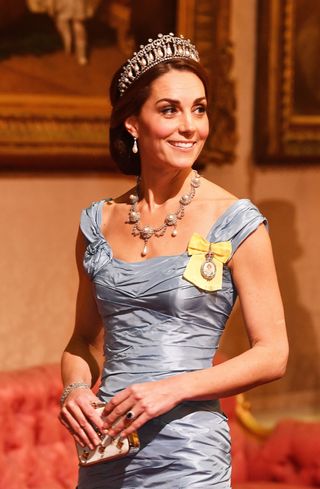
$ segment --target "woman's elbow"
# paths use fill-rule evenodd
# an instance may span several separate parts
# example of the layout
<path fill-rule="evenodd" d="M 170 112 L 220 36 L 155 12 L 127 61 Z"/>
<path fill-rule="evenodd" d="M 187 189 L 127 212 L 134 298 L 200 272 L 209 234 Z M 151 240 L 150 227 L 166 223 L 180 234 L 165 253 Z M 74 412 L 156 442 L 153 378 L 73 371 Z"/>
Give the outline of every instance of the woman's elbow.
<path fill-rule="evenodd" d="M 278 380 L 282 378 L 285 375 L 286 371 L 287 363 L 287 359 L 286 359 L 281 362 L 279 362 L 278 366 L 275 372 L 275 375 L 273 380 Z"/>
<path fill-rule="evenodd" d="M 273 352 L 272 359 L 272 379 L 270 380 L 276 380 L 280 379 L 285 375 L 288 361 L 289 353 L 289 349 L 287 344 L 285 345 Z"/>

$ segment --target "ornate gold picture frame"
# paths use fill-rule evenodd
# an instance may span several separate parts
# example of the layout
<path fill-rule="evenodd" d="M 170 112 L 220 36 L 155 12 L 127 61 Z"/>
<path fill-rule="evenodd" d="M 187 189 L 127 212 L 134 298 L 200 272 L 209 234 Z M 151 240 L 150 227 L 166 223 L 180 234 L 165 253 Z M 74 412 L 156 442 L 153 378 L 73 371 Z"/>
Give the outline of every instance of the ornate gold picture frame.
<path fill-rule="evenodd" d="M 0 170 L 114 170 L 114 165 L 108 155 L 108 125 L 111 109 L 107 96 L 107 86 L 105 96 L 59 94 L 51 93 L 47 94 L 27 93 L 20 86 L 18 90 L 0 92 Z M 201 162 L 205 164 L 213 162 L 233 162 L 236 142 L 234 85 L 230 75 L 233 60 L 232 56 L 230 36 L 230 0 L 181 0 L 176 2 L 176 32 L 192 38 L 197 45 L 202 62 L 206 67 L 212 80 L 213 96 L 210 106 L 209 114 L 214 131 L 210 135 L 206 149 L 203 153 Z M 44 56 L 43 63 L 47 62 Z"/>
<path fill-rule="evenodd" d="M 255 144 L 255 154 L 257 162 L 313 162 L 320 160 L 320 65 L 319 61 L 320 45 L 319 27 L 320 23 L 320 3 L 312 0 L 258 0 L 257 40 L 258 44 L 256 89 Z"/>

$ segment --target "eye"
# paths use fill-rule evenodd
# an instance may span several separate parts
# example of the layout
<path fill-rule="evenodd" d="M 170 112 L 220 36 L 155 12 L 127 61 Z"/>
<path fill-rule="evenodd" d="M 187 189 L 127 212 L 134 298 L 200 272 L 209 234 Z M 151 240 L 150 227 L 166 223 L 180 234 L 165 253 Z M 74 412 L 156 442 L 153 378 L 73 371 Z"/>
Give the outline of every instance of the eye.
<path fill-rule="evenodd" d="M 205 114 L 207 111 L 207 106 L 204 104 L 200 104 L 194 107 L 196 108 L 194 109 L 197 114 Z"/>
<path fill-rule="evenodd" d="M 169 106 L 162 107 L 160 111 L 161 111 L 162 114 L 166 116 L 170 116 L 176 113 L 177 112 L 177 108 L 176 107 L 172 105 L 167 105 Z"/>

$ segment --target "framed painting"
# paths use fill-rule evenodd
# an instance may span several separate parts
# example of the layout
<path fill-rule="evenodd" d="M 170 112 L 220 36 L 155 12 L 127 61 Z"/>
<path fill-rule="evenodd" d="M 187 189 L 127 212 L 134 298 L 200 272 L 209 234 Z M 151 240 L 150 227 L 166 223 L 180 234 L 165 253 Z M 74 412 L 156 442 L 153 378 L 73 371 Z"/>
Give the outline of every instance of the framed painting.
<path fill-rule="evenodd" d="M 214 95 L 210 104 L 210 118 L 215 131 L 210 135 L 202 163 L 233 161 L 236 140 L 235 131 L 235 119 L 234 86 L 230 76 L 232 57 L 230 37 L 230 0 L 152 0 L 90 0 L 91 10 L 84 15 L 84 20 L 80 25 L 71 21 L 64 25 L 55 17 L 50 15 L 49 0 L 12 0 L 12 9 L 4 0 L 0 0 L 0 170 L 57 170 L 116 170 L 108 154 L 108 126 L 111 110 L 108 99 L 108 87 L 113 73 L 134 49 L 149 37 L 154 37 L 160 32 L 178 32 L 193 39 L 198 46 L 201 58 L 211 77 Z"/>
<path fill-rule="evenodd" d="M 258 46 L 256 88 L 255 141 L 255 154 L 257 162 L 315 162 L 320 160 L 320 66 L 319 62 L 320 42 L 320 3 L 312 0 L 258 0 L 257 42 Z"/>

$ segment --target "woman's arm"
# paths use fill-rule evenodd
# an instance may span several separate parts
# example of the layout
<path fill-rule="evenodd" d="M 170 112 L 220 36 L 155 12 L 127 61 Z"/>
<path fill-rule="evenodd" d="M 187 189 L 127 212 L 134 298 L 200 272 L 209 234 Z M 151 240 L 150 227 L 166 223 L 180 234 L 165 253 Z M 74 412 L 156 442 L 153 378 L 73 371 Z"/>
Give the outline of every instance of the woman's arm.
<path fill-rule="evenodd" d="M 76 255 L 79 278 L 79 287 L 77 296 L 75 326 L 72 336 L 63 354 L 61 364 L 63 383 L 65 387 L 78 382 L 92 386 L 96 383 L 99 376 L 103 359 L 103 332 L 102 323 L 94 297 L 91 282 L 83 268 L 82 262 L 86 245 L 85 239 L 79 230 L 76 246 Z M 63 403 L 59 419 L 69 430 L 77 440 L 83 444 L 96 445 L 100 440 L 92 427 L 92 423 L 96 424 L 98 428 L 102 428 L 102 421 L 96 414 L 92 404 L 98 400 L 91 390 L 78 387 L 71 391 Z"/>
<path fill-rule="evenodd" d="M 221 364 L 214 366 L 211 372 L 215 376 L 210 380 L 210 372 L 203 378 L 201 384 L 197 386 L 197 372 L 191 373 L 193 380 L 189 388 L 193 393 L 192 397 L 196 399 L 211 393 L 215 398 L 224 397 L 242 392 L 256 386 L 282 377 L 285 372 L 288 356 L 288 344 L 283 307 L 278 284 L 269 236 L 264 225 L 260 225 L 258 229 L 243 242 L 234 255 L 229 265 L 231 269 L 234 282 L 239 295 L 240 304 L 251 348 L 245 352 Z"/>
<path fill-rule="evenodd" d="M 155 382 L 133 385 L 116 395 L 108 404 L 106 410 L 107 416 L 107 426 L 111 425 L 118 416 L 130 410 L 134 411 L 135 419 L 123 432 L 127 434 L 143 425 L 146 421 L 167 411 L 185 400 L 201 400 L 224 397 L 237 394 L 260 384 L 280 378 L 285 372 L 288 354 L 288 344 L 283 309 L 275 269 L 270 240 L 265 228 L 262 224 L 238 248 L 229 264 L 239 296 L 251 348 L 247 351 L 227 361 L 207 369 L 177 375 Z M 116 432 L 125 427 L 124 423 L 119 423 Z"/>

